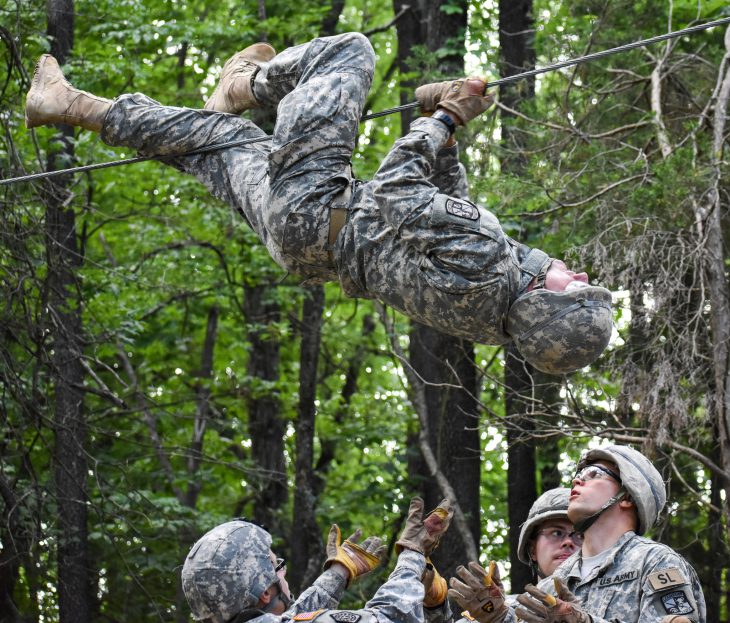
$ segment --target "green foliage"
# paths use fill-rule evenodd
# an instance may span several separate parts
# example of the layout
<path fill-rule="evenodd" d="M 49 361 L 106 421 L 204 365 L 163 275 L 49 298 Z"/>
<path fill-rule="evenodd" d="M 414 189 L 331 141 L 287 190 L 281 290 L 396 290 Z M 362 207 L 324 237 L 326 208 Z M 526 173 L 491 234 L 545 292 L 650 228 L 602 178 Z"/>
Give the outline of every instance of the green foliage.
<path fill-rule="evenodd" d="M 192 541 L 216 523 L 253 510 L 265 480 L 252 454 L 248 400 L 275 396 L 285 426 L 286 481 L 293 492 L 294 425 L 299 401 L 299 324 L 302 288 L 283 274 L 242 220 L 190 178 L 158 163 L 142 163 L 76 176 L 70 183 L 69 208 L 74 212 L 83 259 L 72 288 L 82 305 L 87 423 L 89 538 L 99 618 L 174 621 L 186 607 L 178 592 L 177 571 Z M 462 134 L 462 152 L 472 177 L 474 199 L 496 212 L 510 236 L 582 266 L 611 289 L 644 294 L 648 302 L 628 301 L 616 312 L 617 339 L 597 365 L 565 382 L 558 415 L 535 419 L 559 440 L 560 471 L 566 480 L 581 450 L 598 435 L 617 430 L 660 446 L 670 438 L 717 459 L 709 412 L 714 382 L 708 362 L 712 347 L 697 248 L 694 205 L 703 198 L 710 177 L 711 123 L 701 114 L 713 91 L 724 46 L 718 29 L 680 40 L 671 58 L 678 60 L 664 91 L 665 121 L 674 150 L 665 158 L 658 149 L 647 84 L 661 45 L 540 77 L 534 98 L 520 102 L 520 120 L 488 115 Z M 0 371 L 2 375 L 0 477 L 18 499 L 3 498 L 0 543 L 10 548 L 10 514 L 21 552 L 13 599 L 25 617 L 58 621 L 55 549 L 59 530 L 52 473 L 54 398 L 51 331 L 55 317 L 49 307 L 45 200 L 52 184 L 40 182 L 3 188 L 0 221 Z M 392 538 L 408 499 L 409 436 L 419 429 L 402 368 L 372 302 L 346 299 L 337 286 L 328 285 L 317 380 L 315 465 L 332 446 L 334 455 L 316 474 L 323 481 L 315 508 L 323 537 L 331 522 Z M 266 37 L 278 50 L 317 36 L 329 3 L 266 1 L 266 19 L 260 19 L 258 1 L 76 0 L 74 49 L 64 68 L 73 84 L 103 96 L 138 90 L 168 104 L 199 107 L 213 88 L 225 58 L 248 43 Z M 45 2 L 0 0 L 0 25 L 13 36 L 0 46 L 9 73 L 0 90 L 0 172 L 4 178 L 43 169 L 49 155 L 58 151 L 54 127 L 25 131 L 21 109 L 35 57 L 49 50 Z M 666 31 L 667 15 L 652 2 L 553 2 L 535 2 L 538 65 Z M 478 345 L 476 361 L 481 377 L 481 557 L 505 561 L 509 555 L 505 474 L 506 448 L 502 352 L 499 348 Z M 664 472 L 684 474 L 686 482 L 672 481 L 673 505 L 656 532 L 690 557 L 706 583 L 712 575 L 708 471 L 678 453 Z M 396 61 L 397 37 L 393 27 L 370 36 L 379 59 L 367 110 L 376 111 L 400 105 L 400 91 L 437 75 L 441 52 L 415 49 L 412 75 L 388 71 Z M 469 53 L 482 72 L 498 73 L 496 6 L 481 2 L 470 5 Z M 402 129 L 394 115 L 365 123 L 352 162 L 357 176 L 370 177 Z M 338 31 L 376 29 L 393 20 L 391 3 L 384 0 L 348 0 L 338 23 Z M 266 380 L 250 374 L 253 329 L 264 329 L 263 340 L 280 344 L 278 377 Z M 264 285 L 281 312 L 275 323 L 249 323 L 243 309 L 245 287 Z M 133 156 L 105 145 L 94 134 L 75 132 L 73 165 Z M 673 28 L 720 15 L 725 2 L 673 2 Z M 192 471 L 194 425 L 205 394 L 209 408 L 200 466 Z M 217 335 L 210 376 L 200 372 L 210 311 L 217 310 Z M 653 331 L 648 347 L 635 346 L 639 312 Z M 291 495 L 274 513 L 284 529 L 292 524 Z M 377 582 L 378 577 L 349 594 L 345 604 L 357 604 Z M 407 320 L 389 311 L 398 336 L 408 335 Z M 344 392 L 349 373 L 355 374 L 356 390 L 345 400 Z M 201 488 L 194 507 L 184 497 L 197 482 Z M 514 129 L 521 149 L 501 139 Z M 460 4 L 446 3 L 445 15 L 460 11 Z M 659 363 L 675 362 L 670 375 Z M 507 166 L 518 155 L 519 169 Z"/>

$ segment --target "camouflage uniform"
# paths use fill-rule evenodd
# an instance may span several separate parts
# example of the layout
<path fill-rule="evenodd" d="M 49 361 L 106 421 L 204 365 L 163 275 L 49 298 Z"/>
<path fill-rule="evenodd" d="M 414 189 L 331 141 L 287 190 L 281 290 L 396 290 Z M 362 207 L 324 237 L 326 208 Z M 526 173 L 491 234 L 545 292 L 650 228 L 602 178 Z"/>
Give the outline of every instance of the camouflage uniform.
<path fill-rule="evenodd" d="M 336 573 L 327 571 L 281 616 L 265 614 L 255 619 L 256 623 L 285 623 L 289 621 L 315 621 L 319 623 L 423 623 L 424 617 L 423 601 L 424 591 L 420 578 L 425 568 L 425 559 L 421 554 L 407 550 L 400 554 L 395 568 L 388 579 L 362 609 L 354 610 L 335 610 L 330 608 L 336 607 L 344 589 L 345 581 L 341 580 L 338 586 L 327 586 L 330 576 Z"/>
<path fill-rule="evenodd" d="M 275 261 L 286 270 L 311 282 L 339 280 L 348 296 L 379 299 L 412 318 L 449 334 L 484 343 L 501 344 L 511 340 L 504 328 L 509 307 L 547 260 L 547 255 L 515 242 L 505 235 L 494 215 L 467 200 L 463 173 L 458 164 L 456 148 L 442 149 L 449 132 L 440 121 L 422 117 L 413 122 L 409 135 L 397 141 L 370 183 L 352 180 L 350 165 L 364 102 L 372 81 L 375 54 L 365 36 L 351 32 L 287 49 L 261 68 L 253 84 L 256 97 L 263 107 L 278 107 L 275 130 L 272 139 L 198 155 L 172 156 L 213 144 L 266 136 L 253 122 L 228 114 L 163 106 L 140 93 L 117 97 L 104 123 L 101 136 L 108 144 L 132 147 L 143 154 L 170 156 L 164 161 L 195 176 L 216 196 L 236 208 L 260 237 Z M 328 242 L 330 209 L 347 209 L 347 220 L 332 247 Z"/>
<path fill-rule="evenodd" d="M 670 614 L 684 615 L 695 623 L 704 623 L 706 619 L 706 608 L 703 592 L 695 571 L 682 557 L 669 547 L 637 535 L 633 532 L 626 532 L 610 550 L 607 559 L 583 581 L 580 580 L 579 563 L 581 555 L 580 550 L 576 552 L 556 569 L 554 576 L 563 580 L 580 601 L 580 607 L 591 615 L 594 623 L 655 623 Z M 554 594 L 553 578 L 545 578 L 537 586 L 542 590 Z M 504 623 L 514 623 L 517 617 L 511 608 Z"/>

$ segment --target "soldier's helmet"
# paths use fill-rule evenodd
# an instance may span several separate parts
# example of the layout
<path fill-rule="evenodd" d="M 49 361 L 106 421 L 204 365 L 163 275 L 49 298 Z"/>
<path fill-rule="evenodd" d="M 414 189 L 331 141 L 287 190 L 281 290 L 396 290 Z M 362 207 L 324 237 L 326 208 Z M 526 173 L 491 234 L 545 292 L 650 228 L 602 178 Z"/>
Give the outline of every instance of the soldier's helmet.
<path fill-rule="evenodd" d="M 225 623 L 242 611 L 255 606 L 264 591 L 279 580 L 270 557 L 271 535 L 257 525 L 243 520 L 234 520 L 220 525 L 209 531 L 194 544 L 186 558 L 181 575 L 183 590 L 195 620 L 207 623 Z"/>
<path fill-rule="evenodd" d="M 615 463 L 620 471 L 621 484 L 631 497 L 637 509 L 638 522 L 637 533 L 643 534 L 654 525 L 666 502 L 666 490 L 664 481 L 661 475 L 651 462 L 639 452 L 627 446 L 621 445 L 609 445 L 601 448 L 590 450 L 583 455 L 578 465 L 578 472 L 584 467 L 600 460 L 604 460 Z"/>
<path fill-rule="evenodd" d="M 528 547 L 535 528 L 545 521 L 551 519 L 561 519 L 568 520 L 567 511 L 570 492 L 570 488 L 555 488 L 545 492 L 534 502 L 522 527 L 519 538 L 517 554 L 520 561 L 526 564 L 531 563 Z"/>
<path fill-rule="evenodd" d="M 509 309 L 506 328 L 520 354 L 537 369 L 550 374 L 565 374 L 582 368 L 594 362 L 608 345 L 612 331 L 611 291 L 599 286 L 585 286 L 566 291 L 558 292 L 540 288 L 525 293 L 518 297 Z"/>

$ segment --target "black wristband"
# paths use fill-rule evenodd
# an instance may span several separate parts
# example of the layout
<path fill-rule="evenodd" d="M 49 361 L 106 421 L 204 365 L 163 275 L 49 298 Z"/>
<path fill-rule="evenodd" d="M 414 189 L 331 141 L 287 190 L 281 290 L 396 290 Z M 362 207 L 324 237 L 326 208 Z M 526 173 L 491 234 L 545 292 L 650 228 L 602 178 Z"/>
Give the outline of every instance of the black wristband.
<path fill-rule="evenodd" d="M 456 129 L 456 125 L 453 119 L 446 111 L 442 109 L 438 109 L 432 114 L 432 118 L 438 120 L 444 124 L 448 129 L 450 134 L 454 134 Z"/>

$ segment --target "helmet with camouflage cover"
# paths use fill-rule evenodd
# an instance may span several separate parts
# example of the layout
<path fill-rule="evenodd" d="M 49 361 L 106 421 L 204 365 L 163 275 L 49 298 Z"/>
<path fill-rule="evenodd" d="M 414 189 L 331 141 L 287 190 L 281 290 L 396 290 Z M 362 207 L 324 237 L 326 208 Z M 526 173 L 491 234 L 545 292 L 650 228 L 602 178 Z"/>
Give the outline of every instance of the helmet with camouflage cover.
<path fill-rule="evenodd" d="M 513 338 L 516 347 L 522 356 L 537 369 L 550 374 L 565 374 L 587 366 L 597 359 L 609 343 L 612 330 L 611 292 L 603 287 L 585 285 L 565 291 L 554 291 L 542 288 L 531 290 L 519 296 L 509 309 L 506 326 L 507 333 Z"/>
<path fill-rule="evenodd" d="M 567 511 L 570 489 L 566 488 L 555 488 L 547 491 L 537 498 L 530 509 L 527 519 L 522 526 L 519 538 L 517 554 L 520 561 L 528 565 L 532 563 L 528 550 L 529 543 L 533 535 L 534 530 L 543 522 L 550 519 L 568 520 Z"/>
<path fill-rule="evenodd" d="M 278 578 L 270 557 L 271 537 L 268 532 L 256 525 L 243 520 L 236 520 L 221 524 L 208 532 L 193 545 L 184 563 L 181 576 L 183 589 L 195 620 L 210 623 L 225 623 L 244 610 L 256 606 L 262 593 L 276 582 Z"/>
<path fill-rule="evenodd" d="M 610 445 L 601 448 L 590 450 L 583 455 L 578 465 L 578 472 L 584 467 L 602 460 L 614 463 L 619 469 L 622 488 L 630 495 L 636 507 L 638 520 L 637 533 L 642 534 L 652 527 L 656 521 L 666 502 L 666 490 L 664 481 L 661 475 L 651 462 L 637 450 L 623 445 Z"/>

